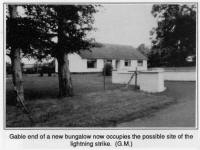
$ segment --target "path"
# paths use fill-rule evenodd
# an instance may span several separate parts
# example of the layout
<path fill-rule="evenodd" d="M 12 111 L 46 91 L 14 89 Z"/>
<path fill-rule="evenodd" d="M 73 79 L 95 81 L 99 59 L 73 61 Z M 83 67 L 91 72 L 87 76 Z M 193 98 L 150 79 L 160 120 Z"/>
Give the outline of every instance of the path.
<path fill-rule="evenodd" d="M 155 113 L 149 116 L 137 119 L 133 121 L 118 124 L 117 126 L 120 127 L 194 127 L 195 125 L 195 101 L 196 103 L 195 96 L 195 82 L 166 82 L 165 85 L 168 89 L 165 93 L 166 94 L 177 98 L 177 103 L 170 106 Z"/>

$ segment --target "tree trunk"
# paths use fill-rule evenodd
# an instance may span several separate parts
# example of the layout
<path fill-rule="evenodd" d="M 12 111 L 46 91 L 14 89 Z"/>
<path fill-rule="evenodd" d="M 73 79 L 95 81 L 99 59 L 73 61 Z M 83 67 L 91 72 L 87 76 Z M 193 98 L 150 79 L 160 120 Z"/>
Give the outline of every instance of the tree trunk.
<path fill-rule="evenodd" d="M 64 26 L 66 20 L 63 19 L 63 15 L 62 8 L 60 5 L 60 7 L 56 7 L 56 10 L 58 18 L 58 35 L 57 52 L 56 50 L 57 54 L 56 56 L 58 61 L 58 70 L 59 88 L 59 95 L 60 97 L 73 96 L 73 90 L 71 78 L 70 74 L 69 65 L 68 56 L 65 48 L 66 42 L 64 39 L 65 39 Z"/>
<path fill-rule="evenodd" d="M 22 74 L 22 70 L 20 55 L 20 49 L 15 47 L 14 45 L 11 50 L 11 54 L 12 68 L 12 73 L 13 79 L 14 89 L 16 93 L 16 101 L 22 103 L 24 102 L 24 92 L 23 83 Z M 16 19 L 18 17 L 17 10 L 17 6 L 15 5 L 9 5 L 9 11 L 11 20 L 12 19 Z"/>
<path fill-rule="evenodd" d="M 71 77 L 69 67 L 69 63 L 68 56 L 65 52 L 65 54 L 61 55 L 61 57 L 57 58 L 58 62 L 58 71 L 59 87 L 59 95 L 60 97 L 73 96 L 73 89 Z"/>
<path fill-rule="evenodd" d="M 17 103 L 23 103 L 24 101 L 24 91 L 23 84 L 22 69 L 20 58 L 20 49 L 13 49 L 11 60 L 12 62 L 12 71 L 13 81 L 14 89 L 16 93 L 16 99 Z"/>

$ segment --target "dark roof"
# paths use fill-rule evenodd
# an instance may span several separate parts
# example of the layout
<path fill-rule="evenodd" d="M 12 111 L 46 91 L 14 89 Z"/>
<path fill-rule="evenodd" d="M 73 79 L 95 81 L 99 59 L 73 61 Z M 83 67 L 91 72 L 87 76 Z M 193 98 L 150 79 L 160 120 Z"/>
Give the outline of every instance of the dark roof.
<path fill-rule="evenodd" d="M 80 52 L 80 56 L 83 58 L 88 59 L 120 59 L 137 60 L 147 60 L 147 58 L 136 49 L 131 46 L 122 45 L 108 44 L 100 44 L 100 47 L 98 44 L 98 46 L 93 48 L 89 51 L 90 50 L 85 50 Z"/>

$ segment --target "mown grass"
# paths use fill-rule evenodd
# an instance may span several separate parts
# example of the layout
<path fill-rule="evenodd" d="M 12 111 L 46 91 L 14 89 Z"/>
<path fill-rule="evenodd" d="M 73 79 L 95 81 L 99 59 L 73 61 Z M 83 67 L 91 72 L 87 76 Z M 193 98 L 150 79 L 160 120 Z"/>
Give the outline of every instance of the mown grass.
<path fill-rule="evenodd" d="M 175 99 L 166 95 L 162 94 L 157 95 L 155 94 L 150 94 L 138 91 L 134 91 L 133 89 L 125 89 L 123 85 L 116 85 L 112 84 L 110 78 L 106 79 L 106 89 L 104 92 L 102 81 L 102 76 L 98 75 L 72 75 L 73 83 L 75 91 L 75 96 L 61 99 L 57 98 L 58 86 L 56 77 L 26 77 L 24 82 L 25 86 L 26 103 L 31 113 L 34 123 L 31 123 L 27 115 L 22 113 L 20 109 L 14 106 L 7 104 L 6 115 L 6 123 L 7 127 L 29 127 L 33 126 L 40 127 L 103 127 L 116 126 L 117 123 L 119 123 L 132 120 L 136 118 L 141 117 L 159 109 L 168 105 L 175 102 Z M 12 88 L 9 80 L 7 83 L 7 100 L 11 101 L 12 93 L 9 97 L 8 95 L 12 92 Z"/>

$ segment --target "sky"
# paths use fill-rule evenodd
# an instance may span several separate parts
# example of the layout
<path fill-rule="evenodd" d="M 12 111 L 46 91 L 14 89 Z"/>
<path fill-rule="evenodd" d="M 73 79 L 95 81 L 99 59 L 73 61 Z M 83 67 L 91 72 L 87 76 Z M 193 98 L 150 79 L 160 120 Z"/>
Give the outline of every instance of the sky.
<path fill-rule="evenodd" d="M 120 44 L 127 45 L 131 45 L 134 47 L 136 47 L 143 43 L 150 46 L 151 44 L 149 37 L 150 39 L 150 30 L 154 27 L 156 27 L 156 21 L 154 17 L 153 17 L 151 13 L 152 5 L 150 4 L 123 4 L 125 5 L 119 4 L 109 4 L 105 5 L 101 5 L 104 7 L 99 8 L 99 12 L 95 15 L 95 22 L 94 26 L 98 29 L 95 33 L 94 31 L 92 35 L 96 40 L 98 42 L 107 43 Z"/>

